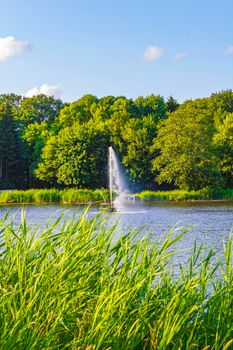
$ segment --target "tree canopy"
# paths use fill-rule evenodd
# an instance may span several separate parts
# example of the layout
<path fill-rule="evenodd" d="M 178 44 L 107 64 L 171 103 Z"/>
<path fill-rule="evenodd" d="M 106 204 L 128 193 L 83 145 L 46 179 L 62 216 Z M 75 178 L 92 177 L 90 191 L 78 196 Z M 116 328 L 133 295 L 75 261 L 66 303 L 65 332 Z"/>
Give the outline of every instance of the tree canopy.
<path fill-rule="evenodd" d="M 0 188 L 57 187 L 71 187 L 88 188 L 107 187 L 108 146 L 114 146 L 133 186 L 145 189 L 166 188 L 197 189 L 207 187 L 228 187 L 233 185 L 233 91 L 227 90 L 213 94 L 209 97 L 185 101 L 182 105 L 171 96 L 166 100 L 160 95 L 140 96 L 134 100 L 121 96 L 106 96 L 101 98 L 88 94 L 71 103 L 64 103 L 60 100 L 43 95 L 27 98 L 13 94 L 0 95 Z"/>

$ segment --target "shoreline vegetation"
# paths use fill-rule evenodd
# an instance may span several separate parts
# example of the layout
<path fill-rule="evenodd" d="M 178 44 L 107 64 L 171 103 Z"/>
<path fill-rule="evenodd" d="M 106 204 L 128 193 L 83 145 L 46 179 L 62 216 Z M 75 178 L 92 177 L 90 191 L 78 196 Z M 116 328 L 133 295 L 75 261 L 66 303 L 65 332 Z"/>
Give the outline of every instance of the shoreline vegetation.
<path fill-rule="evenodd" d="M 195 191 L 205 188 L 233 188 L 233 142 L 232 138 L 233 118 L 233 90 L 227 90 L 213 93 L 208 97 L 187 100 L 180 104 L 171 96 L 166 99 L 159 95 L 140 96 L 134 99 L 130 99 L 123 96 L 105 96 L 100 98 L 90 94 L 85 95 L 75 101 L 69 103 L 42 94 L 32 97 L 28 97 L 12 94 L 0 94 L 0 189 L 63 188 L 87 188 L 92 189 L 108 187 L 108 174 L 109 146 L 114 149 L 125 173 L 134 190 L 142 189 L 147 190 L 185 189 Z"/>
<path fill-rule="evenodd" d="M 7 204 L 55 204 L 82 205 L 99 205 L 102 203 L 108 203 L 110 199 L 110 194 L 109 190 L 105 189 L 87 190 L 89 189 L 66 189 L 62 190 L 54 189 L 31 189 L 29 190 L 20 190 L 0 191 L 0 205 Z M 141 202 L 173 201 L 233 201 L 233 189 L 201 189 L 203 190 L 191 191 L 178 190 L 166 191 L 144 191 L 134 195 Z"/>
<path fill-rule="evenodd" d="M 1 260 L 0 279 L 1 283 L 0 296 L 1 319 L 0 326 L 0 349 L 81 349 L 98 350 L 105 349 L 148 350 L 181 349 L 231 349 L 233 345 L 233 314 L 232 310 L 233 294 L 232 236 L 223 246 L 223 254 L 220 261 L 211 249 L 207 251 L 195 245 L 186 263 L 177 266 L 176 272 L 171 262 L 179 253 L 176 244 L 189 231 L 184 228 L 180 231 L 173 232 L 153 243 L 147 235 L 141 239 L 137 236 L 138 232 L 130 232 L 116 239 L 114 227 L 107 229 L 101 216 L 89 219 L 85 210 L 83 216 L 78 219 L 66 219 L 63 215 L 53 223 L 48 223 L 39 228 L 28 225 L 23 211 L 21 215 L 21 224 L 15 225 L 14 220 L 7 216 L 0 221 Z"/>
<path fill-rule="evenodd" d="M 94 204 L 98 205 L 102 202 L 106 202 L 110 199 L 109 190 L 103 189 L 99 190 L 77 189 L 68 189 L 64 190 L 52 189 L 31 189 L 29 190 L 18 190 L 4 191 L 0 192 L 0 204 L 38 204 L 66 204 L 70 205 L 74 204 L 79 205 L 87 205 Z"/>
<path fill-rule="evenodd" d="M 177 190 L 165 191 L 144 191 L 136 195 L 143 201 L 157 201 L 161 200 L 161 201 L 165 200 L 174 201 L 198 201 L 221 200 L 233 200 L 233 189 L 202 189 L 194 191 Z"/>

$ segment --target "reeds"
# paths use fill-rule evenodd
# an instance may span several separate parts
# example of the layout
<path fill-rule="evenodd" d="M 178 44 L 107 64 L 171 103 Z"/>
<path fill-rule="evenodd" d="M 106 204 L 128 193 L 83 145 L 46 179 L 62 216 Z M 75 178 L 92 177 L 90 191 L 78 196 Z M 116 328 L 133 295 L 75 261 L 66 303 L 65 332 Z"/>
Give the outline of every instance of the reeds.
<path fill-rule="evenodd" d="M 84 204 L 88 204 L 101 202 L 109 200 L 109 191 L 105 189 L 98 190 L 78 189 L 56 190 L 58 189 L 32 189 L 24 191 L 22 190 L 4 191 L 0 193 L 0 203 L 33 203 L 37 204 L 46 203 Z"/>
<path fill-rule="evenodd" d="M 28 204 L 26 203 L 45 204 L 53 203 L 68 204 L 80 204 L 84 205 L 89 204 L 98 204 L 102 202 L 108 202 L 110 199 L 110 192 L 106 189 L 95 190 L 81 189 L 66 189 L 62 190 L 54 189 L 31 189 L 26 191 L 21 190 L 5 191 L 0 192 L 0 203 L 21 203 Z M 197 191 L 186 191 L 182 190 L 164 191 L 144 191 L 135 195 L 143 201 L 172 200 L 174 201 L 191 200 L 211 200 L 215 199 L 224 200 L 233 200 L 233 189 L 204 189 Z"/>
<path fill-rule="evenodd" d="M 167 191 L 144 191 L 136 195 L 142 200 L 145 201 L 168 200 L 178 201 L 187 200 L 233 200 L 233 189 L 200 189 L 202 190 L 194 191 L 177 190 Z"/>
<path fill-rule="evenodd" d="M 15 227 L 14 221 L 4 218 L 0 224 L 0 350 L 55 349 L 78 349 L 82 350 L 113 349 L 157 349 L 162 350 L 177 349 L 233 349 L 233 286 L 232 237 L 224 245 L 224 261 L 217 263 L 212 250 L 202 258 L 202 248 L 197 249 L 195 245 L 187 264 L 181 265 L 179 274 L 174 276 L 170 262 L 171 256 L 176 254 L 175 243 L 185 235 L 185 231 L 177 235 L 170 232 L 164 240 L 153 243 L 147 236 L 137 241 L 137 232 L 131 232 L 119 238 L 114 237 L 115 228 L 107 229 L 100 215 L 89 221 L 86 211 L 78 221 L 73 218 L 67 221 L 61 216 L 57 221 L 43 229 L 29 227 L 23 214 L 20 227 Z"/>

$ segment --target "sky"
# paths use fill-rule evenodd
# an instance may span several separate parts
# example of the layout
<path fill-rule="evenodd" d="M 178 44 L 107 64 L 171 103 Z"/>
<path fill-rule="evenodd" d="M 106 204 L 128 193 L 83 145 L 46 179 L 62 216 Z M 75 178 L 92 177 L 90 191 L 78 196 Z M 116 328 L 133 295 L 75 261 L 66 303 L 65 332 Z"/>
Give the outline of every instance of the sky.
<path fill-rule="evenodd" d="M 0 93 L 13 93 L 31 96 L 41 93 L 52 95 L 68 102 L 76 100 L 85 94 L 92 94 L 100 97 L 111 95 L 132 98 L 154 94 L 162 95 L 165 99 L 171 95 L 181 102 L 187 99 L 208 96 L 214 92 L 233 88 L 233 0 L 29 0 L 0 0 Z"/>

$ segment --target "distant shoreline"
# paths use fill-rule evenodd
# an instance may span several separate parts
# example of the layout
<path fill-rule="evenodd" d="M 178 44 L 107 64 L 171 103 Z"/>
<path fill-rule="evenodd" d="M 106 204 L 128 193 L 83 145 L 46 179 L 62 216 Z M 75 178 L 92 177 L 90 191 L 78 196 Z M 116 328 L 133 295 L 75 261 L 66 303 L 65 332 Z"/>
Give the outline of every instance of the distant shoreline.
<path fill-rule="evenodd" d="M 66 189 L 62 190 L 54 189 L 31 189 L 27 190 L 22 190 L 0 191 L 0 205 L 21 204 L 21 205 L 36 204 L 53 204 L 89 206 L 101 206 L 102 203 L 108 204 L 110 200 L 110 192 L 106 189 L 93 190 L 87 189 Z M 222 202 L 229 202 L 233 201 L 233 189 L 202 189 L 204 190 L 192 191 L 175 190 L 171 191 L 144 191 L 130 196 L 135 199 L 135 203 L 139 202 L 142 203 L 150 203 L 169 202 L 180 203 L 184 202 L 197 203 L 202 203 L 211 202 L 215 203 Z M 134 202 L 129 200 L 129 203 Z"/>

